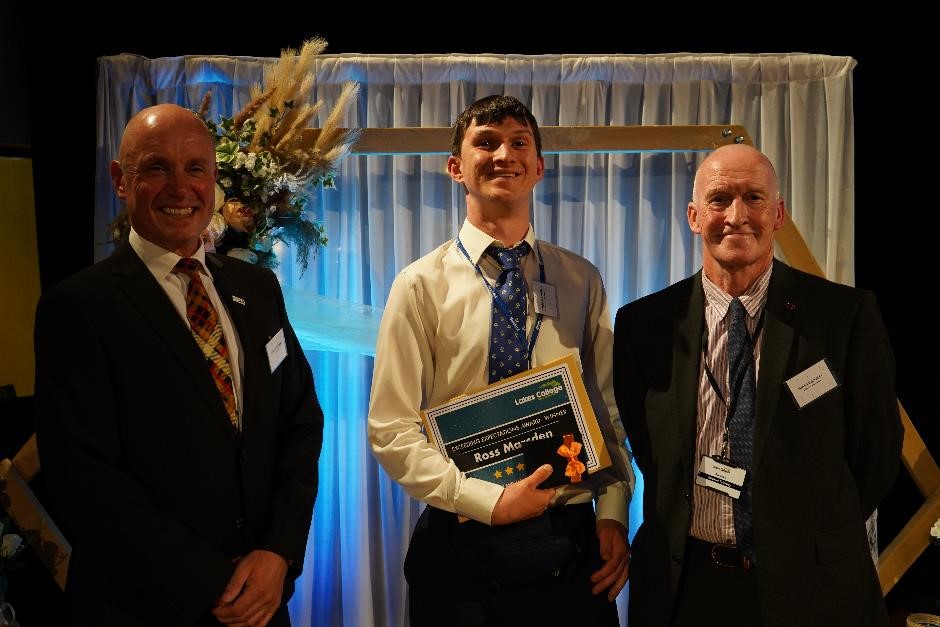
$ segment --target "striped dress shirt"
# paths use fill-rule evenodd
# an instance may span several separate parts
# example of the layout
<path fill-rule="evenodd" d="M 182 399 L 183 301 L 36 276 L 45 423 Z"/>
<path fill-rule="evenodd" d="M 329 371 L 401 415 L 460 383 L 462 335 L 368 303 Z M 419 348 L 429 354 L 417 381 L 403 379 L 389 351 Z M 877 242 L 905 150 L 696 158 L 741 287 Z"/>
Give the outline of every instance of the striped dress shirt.
<path fill-rule="evenodd" d="M 695 473 L 704 455 L 715 456 L 720 455 L 727 414 L 727 401 L 729 397 L 727 336 L 729 323 L 727 313 L 733 297 L 724 292 L 706 277 L 703 270 L 702 278 L 705 300 L 705 319 L 707 330 L 707 345 L 700 360 L 700 373 L 696 420 Z M 711 542 L 733 544 L 735 540 L 733 516 L 733 500 L 728 496 L 715 490 L 693 484 L 691 536 Z M 739 297 L 747 312 L 746 326 L 752 337 L 766 302 L 767 292 L 773 264 L 771 263 L 746 292 Z M 754 341 L 755 378 L 759 378 L 761 349 L 763 336 L 763 332 Z M 721 390 L 721 399 L 716 393 L 706 373 L 705 360 Z"/>

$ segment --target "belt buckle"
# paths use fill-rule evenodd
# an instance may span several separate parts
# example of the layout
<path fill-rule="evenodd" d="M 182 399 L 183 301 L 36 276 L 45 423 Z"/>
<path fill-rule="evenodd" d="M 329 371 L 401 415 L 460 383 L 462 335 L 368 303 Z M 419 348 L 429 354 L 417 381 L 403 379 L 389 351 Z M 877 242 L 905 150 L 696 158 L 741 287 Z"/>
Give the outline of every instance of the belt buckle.
<path fill-rule="evenodd" d="M 712 560 L 716 565 L 727 568 L 742 568 L 746 570 L 750 569 L 752 564 L 748 557 L 741 552 L 736 545 L 716 543 L 712 545 L 710 555 Z"/>

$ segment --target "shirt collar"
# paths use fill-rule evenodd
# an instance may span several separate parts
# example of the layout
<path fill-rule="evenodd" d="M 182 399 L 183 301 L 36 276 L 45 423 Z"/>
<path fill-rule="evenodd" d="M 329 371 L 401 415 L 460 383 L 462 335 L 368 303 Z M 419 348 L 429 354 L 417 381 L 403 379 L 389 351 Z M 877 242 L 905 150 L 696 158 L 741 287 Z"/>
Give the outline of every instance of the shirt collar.
<path fill-rule="evenodd" d="M 159 279 L 165 278 L 172 273 L 177 263 L 182 257 L 175 252 L 167 250 L 162 247 L 147 240 L 137 233 L 132 226 L 129 236 L 129 244 L 153 275 Z M 200 263 L 200 274 L 212 279 L 206 268 L 205 263 L 205 250 L 201 241 L 198 250 L 191 256 Z"/>
<path fill-rule="evenodd" d="M 476 227 L 465 219 L 463 224 L 459 233 L 459 238 L 471 260 L 475 263 L 478 263 L 488 247 L 494 243 L 498 246 L 505 247 L 506 244 L 492 237 Z M 527 242 L 534 251 L 535 245 L 536 239 L 531 222 L 523 240 Z M 519 242 L 514 242 L 510 245 L 515 245 Z"/>
<path fill-rule="evenodd" d="M 755 317 L 760 313 L 766 302 L 768 288 L 773 266 L 772 262 L 768 267 L 739 298 L 751 318 Z M 701 274 L 706 303 L 706 307 L 713 307 L 722 312 L 722 318 L 726 315 L 733 297 L 722 290 L 718 286 L 708 279 L 703 270 Z"/>

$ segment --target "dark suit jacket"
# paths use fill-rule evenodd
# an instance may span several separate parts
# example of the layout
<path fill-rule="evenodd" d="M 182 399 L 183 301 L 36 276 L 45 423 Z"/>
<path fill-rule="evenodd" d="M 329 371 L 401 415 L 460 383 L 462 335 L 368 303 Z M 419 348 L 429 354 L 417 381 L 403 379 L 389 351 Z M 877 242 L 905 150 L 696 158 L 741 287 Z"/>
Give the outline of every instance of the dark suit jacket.
<path fill-rule="evenodd" d="M 873 294 L 832 283 L 775 261 L 767 299 L 758 382 L 752 482 L 753 523 L 762 626 L 868 625 L 888 624 L 876 575 L 869 553 L 864 523 L 889 488 L 898 468 L 902 433 L 894 386 L 894 360 Z M 704 295 L 699 274 L 619 309 L 615 324 L 614 390 L 634 457 L 644 477 L 644 521 L 634 538 L 630 571 L 630 624 L 644 627 L 666 626 L 674 604 L 690 525 L 693 476 L 699 461 L 694 458 L 697 398 L 704 323 Z M 825 358 L 841 385 L 800 410 L 782 382 Z"/>
<path fill-rule="evenodd" d="M 287 600 L 302 566 L 317 485 L 317 467 L 323 424 L 310 369 L 288 321 L 279 285 L 272 273 L 228 257 L 207 255 L 207 266 L 239 337 L 243 360 L 242 434 L 233 431 L 219 394 L 189 329 L 133 249 L 127 247 L 43 294 L 38 305 L 35 332 L 37 366 L 36 389 L 39 452 L 58 519 L 74 548 L 68 579 L 77 623 L 100 625 L 190 625 L 207 620 L 206 613 L 220 595 L 234 570 L 232 559 L 259 548 L 273 551 L 291 561 L 283 601 Z M 265 345 L 282 328 L 288 355 L 272 374 Z M 288 624 L 284 607 L 274 624 Z"/>

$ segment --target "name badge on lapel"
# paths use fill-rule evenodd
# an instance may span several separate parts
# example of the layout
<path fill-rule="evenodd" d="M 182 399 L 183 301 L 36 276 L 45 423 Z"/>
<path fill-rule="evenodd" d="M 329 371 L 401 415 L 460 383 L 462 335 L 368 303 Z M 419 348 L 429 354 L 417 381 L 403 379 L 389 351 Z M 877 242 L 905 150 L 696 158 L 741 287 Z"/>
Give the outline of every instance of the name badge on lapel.
<path fill-rule="evenodd" d="M 785 383 L 800 410 L 813 401 L 839 386 L 839 385 L 824 358 L 802 372 L 789 379 Z"/>
<path fill-rule="evenodd" d="M 274 335 L 272 339 L 267 342 L 266 349 L 271 372 L 273 373 L 286 357 L 287 353 L 283 327 Z"/>

